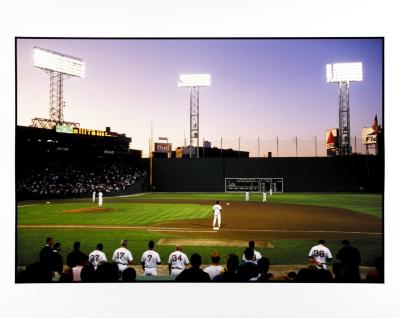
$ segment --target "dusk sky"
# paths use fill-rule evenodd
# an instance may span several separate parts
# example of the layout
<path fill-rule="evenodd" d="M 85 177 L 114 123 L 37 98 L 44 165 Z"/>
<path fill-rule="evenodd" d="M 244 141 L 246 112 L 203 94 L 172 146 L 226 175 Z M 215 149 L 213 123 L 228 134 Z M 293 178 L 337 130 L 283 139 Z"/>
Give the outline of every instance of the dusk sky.
<path fill-rule="evenodd" d="M 322 142 L 325 137 L 325 130 L 338 127 L 338 85 L 326 82 L 325 65 L 330 63 L 351 62 L 363 62 L 364 81 L 350 84 L 350 102 L 351 136 L 361 137 L 362 127 L 370 127 L 376 113 L 381 124 L 382 116 L 382 41 L 377 39 L 236 39 L 192 40 L 78 39 L 18 39 L 17 47 L 17 125 L 29 126 L 34 117 L 49 118 L 49 75 L 33 66 L 33 47 L 37 46 L 81 58 L 86 64 L 86 78 L 69 78 L 64 81 L 65 121 L 79 122 L 82 128 L 103 129 L 109 125 L 112 131 L 123 133 L 132 138 L 131 148 L 143 150 L 143 154 L 147 154 L 152 121 L 155 141 L 159 137 L 168 137 L 175 147 L 183 145 L 185 135 L 189 143 L 189 88 L 177 88 L 179 74 L 192 73 L 211 73 L 211 87 L 200 88 L 200 139 L 212 141 L 212 146 L 219 146 L 220 139 L 236 141 L 240 136 L 245 146 L 247 140 L 273 140 L 277 137 L 283 140 L 290 140 L 296 137 L 306 140 L 316 138 Z"/>

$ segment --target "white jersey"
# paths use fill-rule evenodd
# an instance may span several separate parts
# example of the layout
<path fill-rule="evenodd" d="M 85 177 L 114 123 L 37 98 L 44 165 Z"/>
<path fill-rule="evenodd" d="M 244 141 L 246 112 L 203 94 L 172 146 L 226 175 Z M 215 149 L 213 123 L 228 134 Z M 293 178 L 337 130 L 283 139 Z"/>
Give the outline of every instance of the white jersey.
<path fill-rule="evenodd" d="M 221 205 L 217 204 L 216 203 L 213 207 L 214 213 L 214 215 L 220 214 L 220 210 L 222 210 L 222 209 Z"/>
<path fill-rule="evenodd" d="M 258 262 L 262 257 L 261 253 L 260 253 L 256 250 L 254 250 L 253 258 L 252 262 L 253 261 L 256 265 Z M 242 260 L 245 261 L 246 261 L 245 255 L 243 253 Z"/>
<path fill-rule="evenodd" d="M 208 273 L 210 277 L 210 280 L 213 280 L 215 276 L 216 276 L 224 272 L 224 267 L 219 265 L 210 265 L 204 269 L 204 272 Z"/>
<path fill-rule="evenodd" d="M 107 259 L 105 253 L 97 249 L 95 250 L 89 254 L 89 262 L 93 265 L 96 270 L 97 268 L 97 266 L 102 263 L 107 262 Z"/>
<path fill-rule="evenodd" d="M 249 199 L 249 192 L 245 192 L 245 200 L 248 201 Z"/>
<path fill-rule="evenodd" d="M 101 208 L 102 206 L 103 200 L 103 196 L 102 192 L 99 192 L 98 195 L 98 203 Z"/>
<path fill-rule="evenodd" d="M 264 191 L 262 195 L 263 201 L 264 202 L 266 202 L 266 198 L 267 196 L 265 192 Z"/>
<path fill-rule="evenodd" d="M 95 202 L 96 196 L 96 192 L 93 192 L 92 198 L 93 200 L 93 202 Z"/>
<path fill-rule="evenodd" d="M 171 272 L 173 275 L 174 270 L 179 271 L 181 271 L 185 269 L 185 265 L 187 265 L 189 264 L 189 260 L 186 254 L 180 251 L 175 251 L 171 253 L 168 259 L 168 264 L 172 265 L 171 266 Z"/>
<path fill-rule="evenodd" d="M 141 259 L 141 262 L 144 263 L 145 268 L 156 268 L 159 263 L 161 263 L 161 260 L 159 255 L 160 254 L 153 250 L 148 250 L 144 252 Z"/>
<path fill-rule="evenodd" d="M 133 261 L 133 257 L 130 251 L 124 247 L 121 247 L 115 250 L 113 255 L 112 260 L 113 261 L 118 264 L 118 266 L 121 272 L 127 268 L 129 263 Z"/>
<path fill-rule="evenodd" d="M 320 265 L 322 265 L 324 269 L 328 269 L 327 268 L 326 264 L 328 259 L 332 259 L 332 255 L 329 249 L 323 245 L 319 244 L 311 248 L 311 249 L 308 255 L 310 256 L 308 257 L 313 257 L 315 262 Z"/>

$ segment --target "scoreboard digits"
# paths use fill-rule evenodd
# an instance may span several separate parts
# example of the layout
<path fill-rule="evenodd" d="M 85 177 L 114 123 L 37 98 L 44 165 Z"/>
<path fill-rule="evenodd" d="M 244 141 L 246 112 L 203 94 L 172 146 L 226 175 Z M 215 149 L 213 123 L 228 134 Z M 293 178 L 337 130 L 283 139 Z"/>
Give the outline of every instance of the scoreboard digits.
<path fill-rule="evenodd" d="M 275 192 L 283 193 L 283 178 L 225 178 L 225 192 L 269 192 L 271 188 L 273 193 L 277 193 Z"/>

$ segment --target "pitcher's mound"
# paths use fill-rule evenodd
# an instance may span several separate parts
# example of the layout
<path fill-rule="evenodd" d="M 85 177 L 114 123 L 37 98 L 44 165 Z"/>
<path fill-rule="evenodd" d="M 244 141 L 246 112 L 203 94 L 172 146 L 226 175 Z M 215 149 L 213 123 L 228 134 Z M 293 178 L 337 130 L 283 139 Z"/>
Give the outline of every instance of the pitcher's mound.
<path fill-rule="evenodd" d="M 77 209 L 63 210 L 63 212 L 70 213 L 83 213 L 100 212 L 111 212 L 115 210 L 111 208 L 103 208 L 95 207 L 93 208 L 83 208 Z"/>

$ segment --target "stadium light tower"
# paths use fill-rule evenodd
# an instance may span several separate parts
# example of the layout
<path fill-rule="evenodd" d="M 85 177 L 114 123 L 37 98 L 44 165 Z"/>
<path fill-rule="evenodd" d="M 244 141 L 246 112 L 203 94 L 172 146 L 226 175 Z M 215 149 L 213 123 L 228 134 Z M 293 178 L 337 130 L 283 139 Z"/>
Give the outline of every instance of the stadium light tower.
<path fill-rule="evenodd" d="M 362 63 L 360 62 L 353 63 L 343 63 L 327 64 L 326 69 L 327 83 L 338 83 L 339 91 L 339 133 L 338 138 L 340 155 L 351 155 L 350 128 L 349 92 L 349 88 L 350 82 L 358 82 L 363 80 Z"/>
<path fill-rule="evenodd" d="M 189 157 L 192 158 L 192 146 L 195 139 L 197 140 L 197 158 L 199 158 L 199 87 L 206 87 L 211 86 L 211 78 L 210 74 L 182 74 L 179 78 L 178 87 L 190 87 L 190 140 Z"/>
<path fill-rule="evenodd" d="M 85 64 L 81 59 L 64 54 L 37 47 L 34 47 L 33 54 L 33 66 L 39 68 L 50 74 L 50 106 L 49 119 L 42 119 L 36 118 L 32 120 L 32 126 L 38 126 L 42 128 L 52 128 L 58 124 L 77 124 L 75 123 L 68 123 L 64 121 L 63 107 L 66 105 L 63 98 L 63 78 L 76 77 L 84 78 L 86 69 Z"/>

